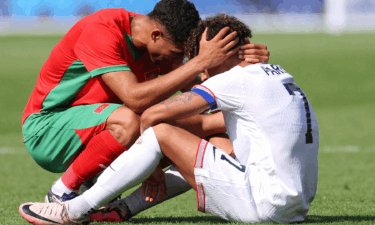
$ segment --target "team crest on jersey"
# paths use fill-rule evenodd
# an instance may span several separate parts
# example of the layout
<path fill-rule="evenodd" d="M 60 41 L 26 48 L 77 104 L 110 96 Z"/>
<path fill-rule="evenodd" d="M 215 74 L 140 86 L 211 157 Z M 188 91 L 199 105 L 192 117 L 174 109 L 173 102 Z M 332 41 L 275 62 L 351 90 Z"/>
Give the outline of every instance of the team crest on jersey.
<path fill-rule="evenodd" d="M 94 110 L 94 113 L 100 114 L 103 110 L 109 106 L 111 104 L 103 104 L 99 106 L 99 107 Z"/>
<path fill-rule="evenodd" d="M 159 76 L 160 74 L 160 68 L 159 68 L 152 70 L 148 72 L 144 73 L 144 76 L 147 81 L 151 80 Z"/>

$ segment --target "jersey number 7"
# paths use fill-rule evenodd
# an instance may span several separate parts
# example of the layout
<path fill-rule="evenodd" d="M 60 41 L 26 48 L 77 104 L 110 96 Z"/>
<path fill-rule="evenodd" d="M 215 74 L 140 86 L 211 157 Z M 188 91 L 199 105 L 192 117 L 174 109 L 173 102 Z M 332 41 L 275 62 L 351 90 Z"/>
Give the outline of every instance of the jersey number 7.
<path fill-rule="evenodd" d="M 284 86 L 290 95 L 295 95 L 296 91 L 297 92 L 302 96 L 306 113 L 307 126 L 306 139 L 306 144 L 312 144 L 313 142 L 312 130 L 311 119 L 311 114 L 309 104 L 306 96 L 304 93 L 296 84 L 292 83 L 285 83 Z"/>

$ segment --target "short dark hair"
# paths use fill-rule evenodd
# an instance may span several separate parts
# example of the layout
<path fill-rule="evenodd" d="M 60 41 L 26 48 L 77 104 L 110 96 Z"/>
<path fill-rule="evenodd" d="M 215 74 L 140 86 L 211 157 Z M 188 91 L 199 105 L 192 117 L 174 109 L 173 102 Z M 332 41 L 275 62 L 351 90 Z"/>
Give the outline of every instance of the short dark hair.
<path fill-rule="evenodd" d="M 190 59 L 191 59 L 198 55 L 199 51 L 199 46 L 202 35 L 207 27 L 208 28 L 207 35 L 207 41 L 213 39 L 219 32 L 219 31 L 225 27 L 229 27 L 231 29 L 227 33 L 227 35 L 234 31 L 238 31 L 239 42 L 234 48 L 245 44 L 245 37 L 251 38 L 251 31 L 247 25 L 240 21 L 235 17 L 229 16 L 225 14 L 219 14 L 208 18 L 203 21 L 201 21 L 196 29 L 192 30 L 188 40 L 185 45 L 185 55 Z"/>
<path fill-rule="evenodd" d="M 201 20 L 199 14 L 194 5 L 190 2 L 186 0 L 162 0 L 157 3 L 152 12 L 150 12 L 147 16 L 152 19 L 157 20 L 166 30 L 168 34 L 171 38 L 174 44 L 186 42 L 190 33 L 192 29 L 196 28 L 198 24 Z"/>

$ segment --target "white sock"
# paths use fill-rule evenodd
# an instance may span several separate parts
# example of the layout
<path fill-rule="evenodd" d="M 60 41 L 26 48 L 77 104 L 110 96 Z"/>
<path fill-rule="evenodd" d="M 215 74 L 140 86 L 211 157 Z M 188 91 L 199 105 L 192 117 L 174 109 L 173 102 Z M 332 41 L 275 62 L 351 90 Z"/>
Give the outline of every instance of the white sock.
<path fill-rule="evenodd" d="M 70 189 L 66 187 L 64 183 L 62 181 L 60 177 L 59 180 L 54 183 L 51 189 L 52 189 L 52 192 L 57 195 L 61 197 L 64 193 L 70 194 L 71 193 L 76 191 Z"/>
<path fill-rule="evenodd" d="M 163 198 L 163 202 L 167 200 L 182 194 L 191 189 L 191 187 L 182 176 L 175 168 L 176 167 L 172 166 L 165 172 L 165 178 L 167 189 L 168 197 L 166 194 Z M 132 216 L 134 216 L 143 211 L 147 209 L 160 203 L 162 203 L 156 200 L 152 202 L 145 201 L 145 197 L 141 195 L 141 187 L 132 193 L 132 194 L 121 200 L 126 204 L 131 212 Z M 155 198 L 158 199 L 158 196 Z"/>
<path fill-rule="evenodd" d="M 88 205 L 92 208 L 97 209 L 128 189 L 133 187 L 140 183 L 150 176 L 150 174 L 154 171 L 163 155 L 154 132 L 151 127 L 144 132 L 142 136 L 130 149 L 119 156 L 99 177 L 95 185 L 80 196 L 72 200 L 72 204 L 69 204 L 69 212 L 78 218 L 85 214 L 89 210 L 87 206 Z M 86 209 L 82 211 L 82 207 Z"/>

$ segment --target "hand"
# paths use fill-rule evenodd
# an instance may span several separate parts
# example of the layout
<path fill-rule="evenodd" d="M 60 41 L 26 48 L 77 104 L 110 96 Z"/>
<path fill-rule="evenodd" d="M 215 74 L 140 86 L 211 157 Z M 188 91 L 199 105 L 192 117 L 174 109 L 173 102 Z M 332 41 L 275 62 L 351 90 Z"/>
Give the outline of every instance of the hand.
<path fill-rule="evenodd" d="M 155 199 L 159 191 L 159 194 L 158 201 L 162 201 L 164 196 L 164 195 L 168 195 L 165 180 L 165 176 L 163 171 L 161 167 L 159 165 L 155 170 L 150 176 L 150 177 L 145 180 L 142 184 L 142 188 L 141 192 L 142 196 L 146 197 L 145 201 L 153 202 Z M 146 188 L 147 190 L 147 195 L 146 192 Z"/>
<path fill-rule="evenodd" d="M 235 54 L 239 49 L 239 47 L 232 49 L 239 41 L 237 37 L 237 31 L 231 33 L 225 37 L 226 33 L 229 31 L 230 27 L 225 27 L 211 40 L 207 42 L 207 27 L 202 35 L 198 57 L 199 57 L 201 62 L 204 63 L 204 68 L 209 69 L 218 66 L 231 56 Z"/>
<path fill-rule="evenodd" d="M 239 55 L 239 59 L 245 59 L 247 62 L 255 64 L 258 63 L 268 63 L 269 59 L 270 53 L 267 49 L 267 46 L 260 44 L 250 43 L 249 39 L 245 37 L 246 44 L 242 46 L 238 53 Z"/>

